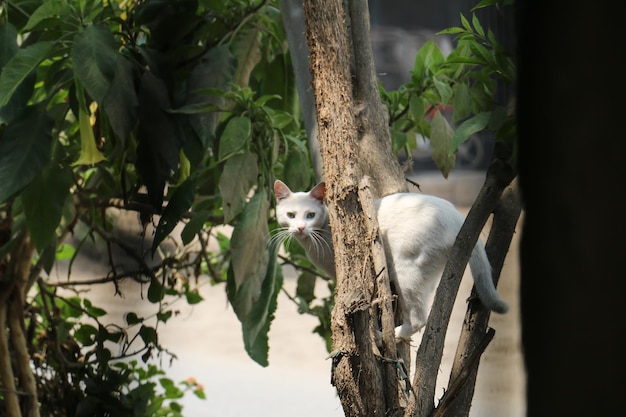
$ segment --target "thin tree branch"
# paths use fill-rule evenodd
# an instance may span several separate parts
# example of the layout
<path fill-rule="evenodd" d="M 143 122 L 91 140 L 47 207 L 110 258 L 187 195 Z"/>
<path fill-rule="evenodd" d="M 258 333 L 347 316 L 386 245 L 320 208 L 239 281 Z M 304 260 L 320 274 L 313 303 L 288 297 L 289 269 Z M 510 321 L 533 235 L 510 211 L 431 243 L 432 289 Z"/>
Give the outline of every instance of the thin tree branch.
<path fill-rule="evenodd" d="M 468 381 L 478 368 L 480 358 L 484 351 L 492 340 L 495 334 L 495 330 L 490 327 L 483 337 L 480 343 L 472 353 L 462 367 L 449 386 L 448 390 L 446 391 L 432 417 L 443 417 L 449 415 L 456 415 L 451 410 L 457 397 L 463 388 L 469 384 L 473 386 L 473 381 Z M 466 408 L 469 412 L 469 407 Z"/>
<path fill-rule="evenodd" d="M 421 343 L 416 356 L 416 368 L 413 385 L 416 395 L 410 399 L 405 415 L 410 416 L 429 416 L 435 408 L 434 398 L 437 375 L 441 362 L 444 342 L 452 309 L 459 287 L 462 276 L 468 262 L 470 255 L 489 216 L 494 210 L 504 189 L 511 182 L 515 175 L 515 171 L 507 161 L 496 158 L 490 166 L 483 186 L 462 227 L 450 252 L 449 259 L 445 269 L 433 303 L 437 307 L 431 310 Z"/>
<path fill-rule="evenodd" d="M 494 213 L 493 221 L 486 245 L 486 251 L 492 267 L 494 283 L 497 284 L 521 211 L 521 197 L 519 193 L 517 178 L 505 190 Z M 478 349 L 481 344 L 487 330 L 490 313 L 480 302 L 474 288 L 468 303 L 468 307 L 458 344 L 457 350 L 451 371 L 450 380 L 453 381 L 459 378 L 464 369 L 468 367 L 468 362 L 472 360 L 470 354 Z M 478 366 L 472 368 L 472 372 L 467 377 L 467 382 L 462 388 L 456 399 L 450 406 L 450 415 L 459 416 L 468 416 L 474 392 Z"/>

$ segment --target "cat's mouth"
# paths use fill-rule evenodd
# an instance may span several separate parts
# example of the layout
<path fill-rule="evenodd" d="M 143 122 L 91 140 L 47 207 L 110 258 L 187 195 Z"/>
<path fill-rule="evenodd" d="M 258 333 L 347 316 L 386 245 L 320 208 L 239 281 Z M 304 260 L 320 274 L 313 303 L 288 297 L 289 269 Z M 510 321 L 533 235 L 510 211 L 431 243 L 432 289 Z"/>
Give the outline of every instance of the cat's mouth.
<path fill-rule="evenodd" d="M 293 235 L 297 238 L 300 239 L 308 237 L 308 233 L 306 229 L 298 230 L 300 229 L 296 229 L 293 231 Z"/>

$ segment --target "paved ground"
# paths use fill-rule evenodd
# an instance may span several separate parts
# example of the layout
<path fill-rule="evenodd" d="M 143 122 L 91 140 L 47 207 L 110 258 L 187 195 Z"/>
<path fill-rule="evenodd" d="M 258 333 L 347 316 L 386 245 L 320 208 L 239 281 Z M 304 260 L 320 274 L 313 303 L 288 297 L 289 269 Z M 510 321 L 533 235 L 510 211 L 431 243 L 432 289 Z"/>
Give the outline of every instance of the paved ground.
<path fill-rule="evenodd" d="M 181 314 L 159 329 L 160 342 L 179 357 L 166 372 L 176 381 L 194 377 L 204 385 L 208 400 L 202 401 L 190 397 L 184 400 L 186 417 L 244 417 L 338 417 L 343 415 L 339 401 L 330 382 L 330 363 L 322 340 L 311 331 L 317 324 L 315 319 L 297 314 L 295 305 L 283 293 L 279 296 L 277 313 L 270 332 L 270 366 L 264 369 L 249 359 L 243 348 L 240 325 L 227 303 L 223 286 L 203 285 L 201 292 L 206 301 L 193 307 L 180 305 Z M 496 331 L 496 336 L 482 359 L 471 417 L 521 417 L 525 415 L 524 398 L 524 376 L 520 344 L 518 289 L 519 274 L 517 234 L 503 271 L 499 290 L 512 309 L 506 316 L 492 315 L 491 325 Z M 440 174 L 417 176 L 422 192 L 439 195 L 453 201 L 461 211 L 466 211 L 482 184 L 482 173 L 452 174 L 450 181 L 442 181 Z M 453 315 L 453 325 L 448 333 L 441 374 L 441 384 L 436 393 L 441 395 L 455 349 L 454 340 L 458 335 L 464 312 L 464 301 L 471 289 L 471 279 L 468 275 L 463 282 Z M 91 297 L 95 304 L 102 303 L 111 314 L 118 316 L 136 305 L 139 299 L 138 291 L 126 288 L 124 299 L 112 298 L 112 289 L 108 288 L 94 293 Z M 88 263 L 78 262 L 72 272 L 82 274 L 85 278 L 102 272 Z M 296 284 L 292 275 L 287 274 L 285 288 L 292 293 Z"/>

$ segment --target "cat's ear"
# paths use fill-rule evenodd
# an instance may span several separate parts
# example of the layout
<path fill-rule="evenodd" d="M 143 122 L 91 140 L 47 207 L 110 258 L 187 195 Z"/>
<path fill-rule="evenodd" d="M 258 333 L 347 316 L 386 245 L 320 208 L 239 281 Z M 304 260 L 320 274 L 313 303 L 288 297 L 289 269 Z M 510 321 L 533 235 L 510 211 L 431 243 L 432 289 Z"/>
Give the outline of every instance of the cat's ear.
<path fill-rule="evenodd" d="M 325 182 L 321 182 L 315 186 L 309 193 L 311 196 L 323 203 L 325 198 Z"/>
<path fill-rule="evenodd" d="M 274 184 L 274 192 L 277 201 L 280 201 L 288 197 L 292 193 L 290 189 L 288 188 L 286 184 L 279 180 L 276 180 Z"/>

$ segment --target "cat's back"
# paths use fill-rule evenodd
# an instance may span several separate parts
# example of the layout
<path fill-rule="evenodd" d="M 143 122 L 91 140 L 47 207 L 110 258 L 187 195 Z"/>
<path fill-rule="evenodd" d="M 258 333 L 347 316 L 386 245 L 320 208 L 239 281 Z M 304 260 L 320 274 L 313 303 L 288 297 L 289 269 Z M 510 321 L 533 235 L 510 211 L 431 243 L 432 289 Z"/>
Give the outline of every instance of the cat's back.
<path fill-rule="evenodd" d="M 383 233 L 399 235 L 410 234 L 414 236 L 418 233 L 423 235 L 435 233 L 440 233 L 456 235 L 463 221 L 461 214 L 449 201 L 435 196 L 419 193 L 396 193 L 384 197 L 375 201 L 379 226 Z"/>

